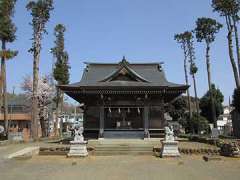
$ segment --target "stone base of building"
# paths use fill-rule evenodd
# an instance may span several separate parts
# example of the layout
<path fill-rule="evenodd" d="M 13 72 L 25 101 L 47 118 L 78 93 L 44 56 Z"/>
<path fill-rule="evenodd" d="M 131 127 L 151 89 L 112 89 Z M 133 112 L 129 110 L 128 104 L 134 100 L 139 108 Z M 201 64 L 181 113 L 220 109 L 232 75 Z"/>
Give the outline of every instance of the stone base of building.
<path fill-rule="evenodd" d="M 68 152 L 67 157 L 84 157 L 88 156 L 87 148 L 86 144 L 88 143 L 86 142 L 81 142 L 83 143 L 76 142 L 78 143 L 74 142 L 70 142 L 71 144 L 69 154 Z"/>
<path fill-rule="evenodd" d="M 162 157 L 179 157 L 180 155 L 178 148 L 178 141 L 161 141 L 162 145 L 162 150 L 160 156 L 160 157 L 164 158 Z"/>

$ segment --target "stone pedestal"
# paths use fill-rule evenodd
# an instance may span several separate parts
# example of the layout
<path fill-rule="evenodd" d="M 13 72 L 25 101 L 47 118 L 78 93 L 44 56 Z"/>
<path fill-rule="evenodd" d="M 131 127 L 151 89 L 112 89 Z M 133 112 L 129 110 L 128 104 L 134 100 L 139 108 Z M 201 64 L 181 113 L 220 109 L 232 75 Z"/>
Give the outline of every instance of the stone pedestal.
<path fill-rule="evenodd" d="M 178 141 L 161 141 L 162 145 L 162 150 L 160 156 L 163 157 L 179 157 L 180 155 L 178 148 Z"/>
<path fill-rule="evenodd" d="M 87 142 L 85 141 L 81 142 L 71 141 L 70 150 L 68 154 L 67 153 L 67 157 L 84 157 L 88 156 L 87 147 Z"/>

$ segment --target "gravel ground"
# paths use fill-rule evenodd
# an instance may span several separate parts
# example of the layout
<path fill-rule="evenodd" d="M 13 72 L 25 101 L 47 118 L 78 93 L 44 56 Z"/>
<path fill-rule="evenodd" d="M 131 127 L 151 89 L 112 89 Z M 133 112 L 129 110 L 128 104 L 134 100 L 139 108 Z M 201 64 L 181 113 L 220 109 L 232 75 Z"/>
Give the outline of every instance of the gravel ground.
<path fill-rule="evenodd" d="M 67 158 L 63 156 L 35 156 L 31 159 L 25 160 L 10 160 L 4 159 L 8 154 L 27 146 L 40 145 L 45 145 L 40 143 L 41 144 L 32 143 L 34 144 L 21 144 L 4 146 L 0 147 L 0 180 L 56 180 L 73 180 L 77 179 L 90 180 L 124 180 L 122 179 L 131 180 L 166 180 L 199 180 L 240 180 L 240 159 L 229 158 L 221 157 L 223 160 L 206 162 L 202 160 L 202 156 L 183 156 L 180 158 L 173 158 L 163 159 L 152 156 L 90 156 L 86 158 L 72 159 L 74 158 Z"/>

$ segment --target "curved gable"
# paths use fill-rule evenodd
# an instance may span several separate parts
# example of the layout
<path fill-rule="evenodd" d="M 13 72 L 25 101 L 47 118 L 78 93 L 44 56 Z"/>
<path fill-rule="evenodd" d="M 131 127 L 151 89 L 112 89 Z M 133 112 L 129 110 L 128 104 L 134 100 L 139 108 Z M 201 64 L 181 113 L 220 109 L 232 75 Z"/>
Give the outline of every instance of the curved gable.
<path fill-rule="evenodd" d="M 117 80 L 124 81 L 129 81 L 146 82 L 150 82 L 144 78 L 137 73 L 130 67 L 127 65 L 129 64 L 124 58 L 119 64 L 119 68 L 115 71 L 107 76 L 102 80 L 98 81 L 101 82 L 108 82 Z"/>

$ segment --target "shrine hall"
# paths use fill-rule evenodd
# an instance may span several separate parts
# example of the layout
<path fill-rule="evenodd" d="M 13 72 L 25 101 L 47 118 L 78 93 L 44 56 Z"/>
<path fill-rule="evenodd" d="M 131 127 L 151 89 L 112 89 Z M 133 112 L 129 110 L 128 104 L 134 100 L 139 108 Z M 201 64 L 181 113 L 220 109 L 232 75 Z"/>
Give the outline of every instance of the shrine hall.
<path fill-rule="evenodd" d="M 83 105 L 82 107 L 84 111 L 84 133 L 86 138 L 148 138 L 153 137 L 166 126 L 165 111 L 165 106 L 186 91 L 188 86 L 167 81 L 162 65 L 162 63 L 130 63 L 124 58 L 118 63 L 91 63 L 87 62 L 80 82 L 59 86 L 59 88 L 71 97 Z"/>

